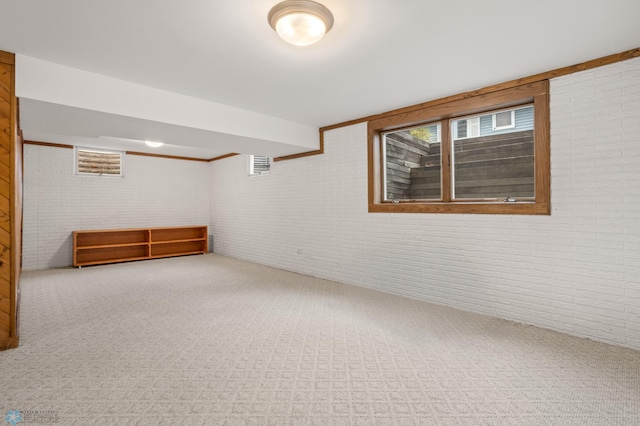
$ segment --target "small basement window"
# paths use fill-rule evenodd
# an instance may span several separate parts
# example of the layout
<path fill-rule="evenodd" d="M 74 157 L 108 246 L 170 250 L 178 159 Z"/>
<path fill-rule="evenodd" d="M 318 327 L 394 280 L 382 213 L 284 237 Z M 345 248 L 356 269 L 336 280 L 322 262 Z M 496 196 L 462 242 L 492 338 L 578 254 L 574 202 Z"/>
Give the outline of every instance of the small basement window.
<path fill-rule="evenodd" d="M 266 156 L 258 156 L 250 155 L 249 162 L 249 175 L 259 175 L 266 174 L 270 173 L 271 162 L 271 158 Z"/>
<path fill-rule="evenodd" d="M 123 152 L 98 149 L 76 147 L 76 174 L 81 175 L 104 176 L 110 176 L 123 177 Z"/>
<path fill-rule="evenodd" d="M 462 96 L 440 103 L 428 103 L 408 112 L 392 114 L 368 121 L 369 189 L 369 212 L 525 214 L 550 214 L 550 157 L 548 81 L 544 81 L 488 93 L 478 96 Z"/>

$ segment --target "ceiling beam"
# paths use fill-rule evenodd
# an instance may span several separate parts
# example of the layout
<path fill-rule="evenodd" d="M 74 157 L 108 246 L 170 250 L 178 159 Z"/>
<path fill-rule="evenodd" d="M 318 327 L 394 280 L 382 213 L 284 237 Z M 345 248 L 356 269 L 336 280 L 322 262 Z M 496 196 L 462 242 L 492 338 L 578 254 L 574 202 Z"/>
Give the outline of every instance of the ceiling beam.
<path fill-rule="evenodd" d="M 20 98 L 99 113 L 121 116 L 125 118 L 140 120 L 140 124 L 154 122 L 207 133 L 207 141 L 211 149 L 274 156 L 288 155 L 319 149 L 318 128 L 312 126 L 238 108 L 117 79 L 23 55 L 16 55 L 17 78 L 16 83 L 16 95 Z M 171 144 L 189 146 L 189 140 L 162 141 Z M 26 116 L 24 129 L 29 121 Z"/>

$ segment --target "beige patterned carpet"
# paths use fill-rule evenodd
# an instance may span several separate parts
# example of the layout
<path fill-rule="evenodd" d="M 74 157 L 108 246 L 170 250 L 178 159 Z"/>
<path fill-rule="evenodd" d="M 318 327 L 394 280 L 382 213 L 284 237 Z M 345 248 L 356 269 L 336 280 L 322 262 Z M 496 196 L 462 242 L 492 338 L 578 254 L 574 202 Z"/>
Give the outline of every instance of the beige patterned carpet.
<path fill-rule="evenodd" d="M 20 348 L 0 353 L 0 424 L 9 410 L 21 410 L 23 418 L 69 425 L 632 425 L 640 425 L 640 353 L 524 325 L 292 273 L 210 254 L 206 255 L 76 269 L 62 269 L 24 273 L 22 288 L 22 331 Z"/>

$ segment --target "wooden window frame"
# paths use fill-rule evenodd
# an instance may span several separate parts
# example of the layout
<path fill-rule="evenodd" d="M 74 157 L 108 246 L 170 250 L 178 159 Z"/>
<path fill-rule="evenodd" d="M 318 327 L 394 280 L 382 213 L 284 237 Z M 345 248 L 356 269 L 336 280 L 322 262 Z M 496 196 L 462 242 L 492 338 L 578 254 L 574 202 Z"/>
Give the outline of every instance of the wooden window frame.
<path fill-rule="evenodd" d="M 450 213 L 550 215 L 550 127 L 549 104 L 549 84 L 548 79 L 536 82 L 494 91 L 475 96 L 470 96 L 409 111 L 373 119 L 368 122 L 368 211 L 384 213 Z M 520 106 L 526 104 L 534 104 L 534 142 L 535 200 L 517 201 L 452 201 L 451 174 L 451 167 L 448 161 L 450 154 L 449 120 L 469 115 Z M 442 200 L 407 200 L 385 201 L 383 197 L 384 183 L 382 133 L 436 121 L 442 121 L 442 149 L 441 156 Z"/>

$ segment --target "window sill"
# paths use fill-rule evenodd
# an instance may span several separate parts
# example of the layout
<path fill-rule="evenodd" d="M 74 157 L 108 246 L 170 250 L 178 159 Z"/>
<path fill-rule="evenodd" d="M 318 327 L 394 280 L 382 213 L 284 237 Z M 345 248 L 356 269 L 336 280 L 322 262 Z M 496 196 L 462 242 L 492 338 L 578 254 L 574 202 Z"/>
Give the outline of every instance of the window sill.
<path fill-rule="evenodd" d="M 445 213 L 478 214 L 511 214 L 534 215 L 550 215 L 550 205 L 531 201 L 519 201 L 513 202 L 502 201 L 498 202 L 401 202 L 397 203 L 387 202 L 383 203 L 369 204 L 368 209 L 369 212 L 385 213 Z"/>

